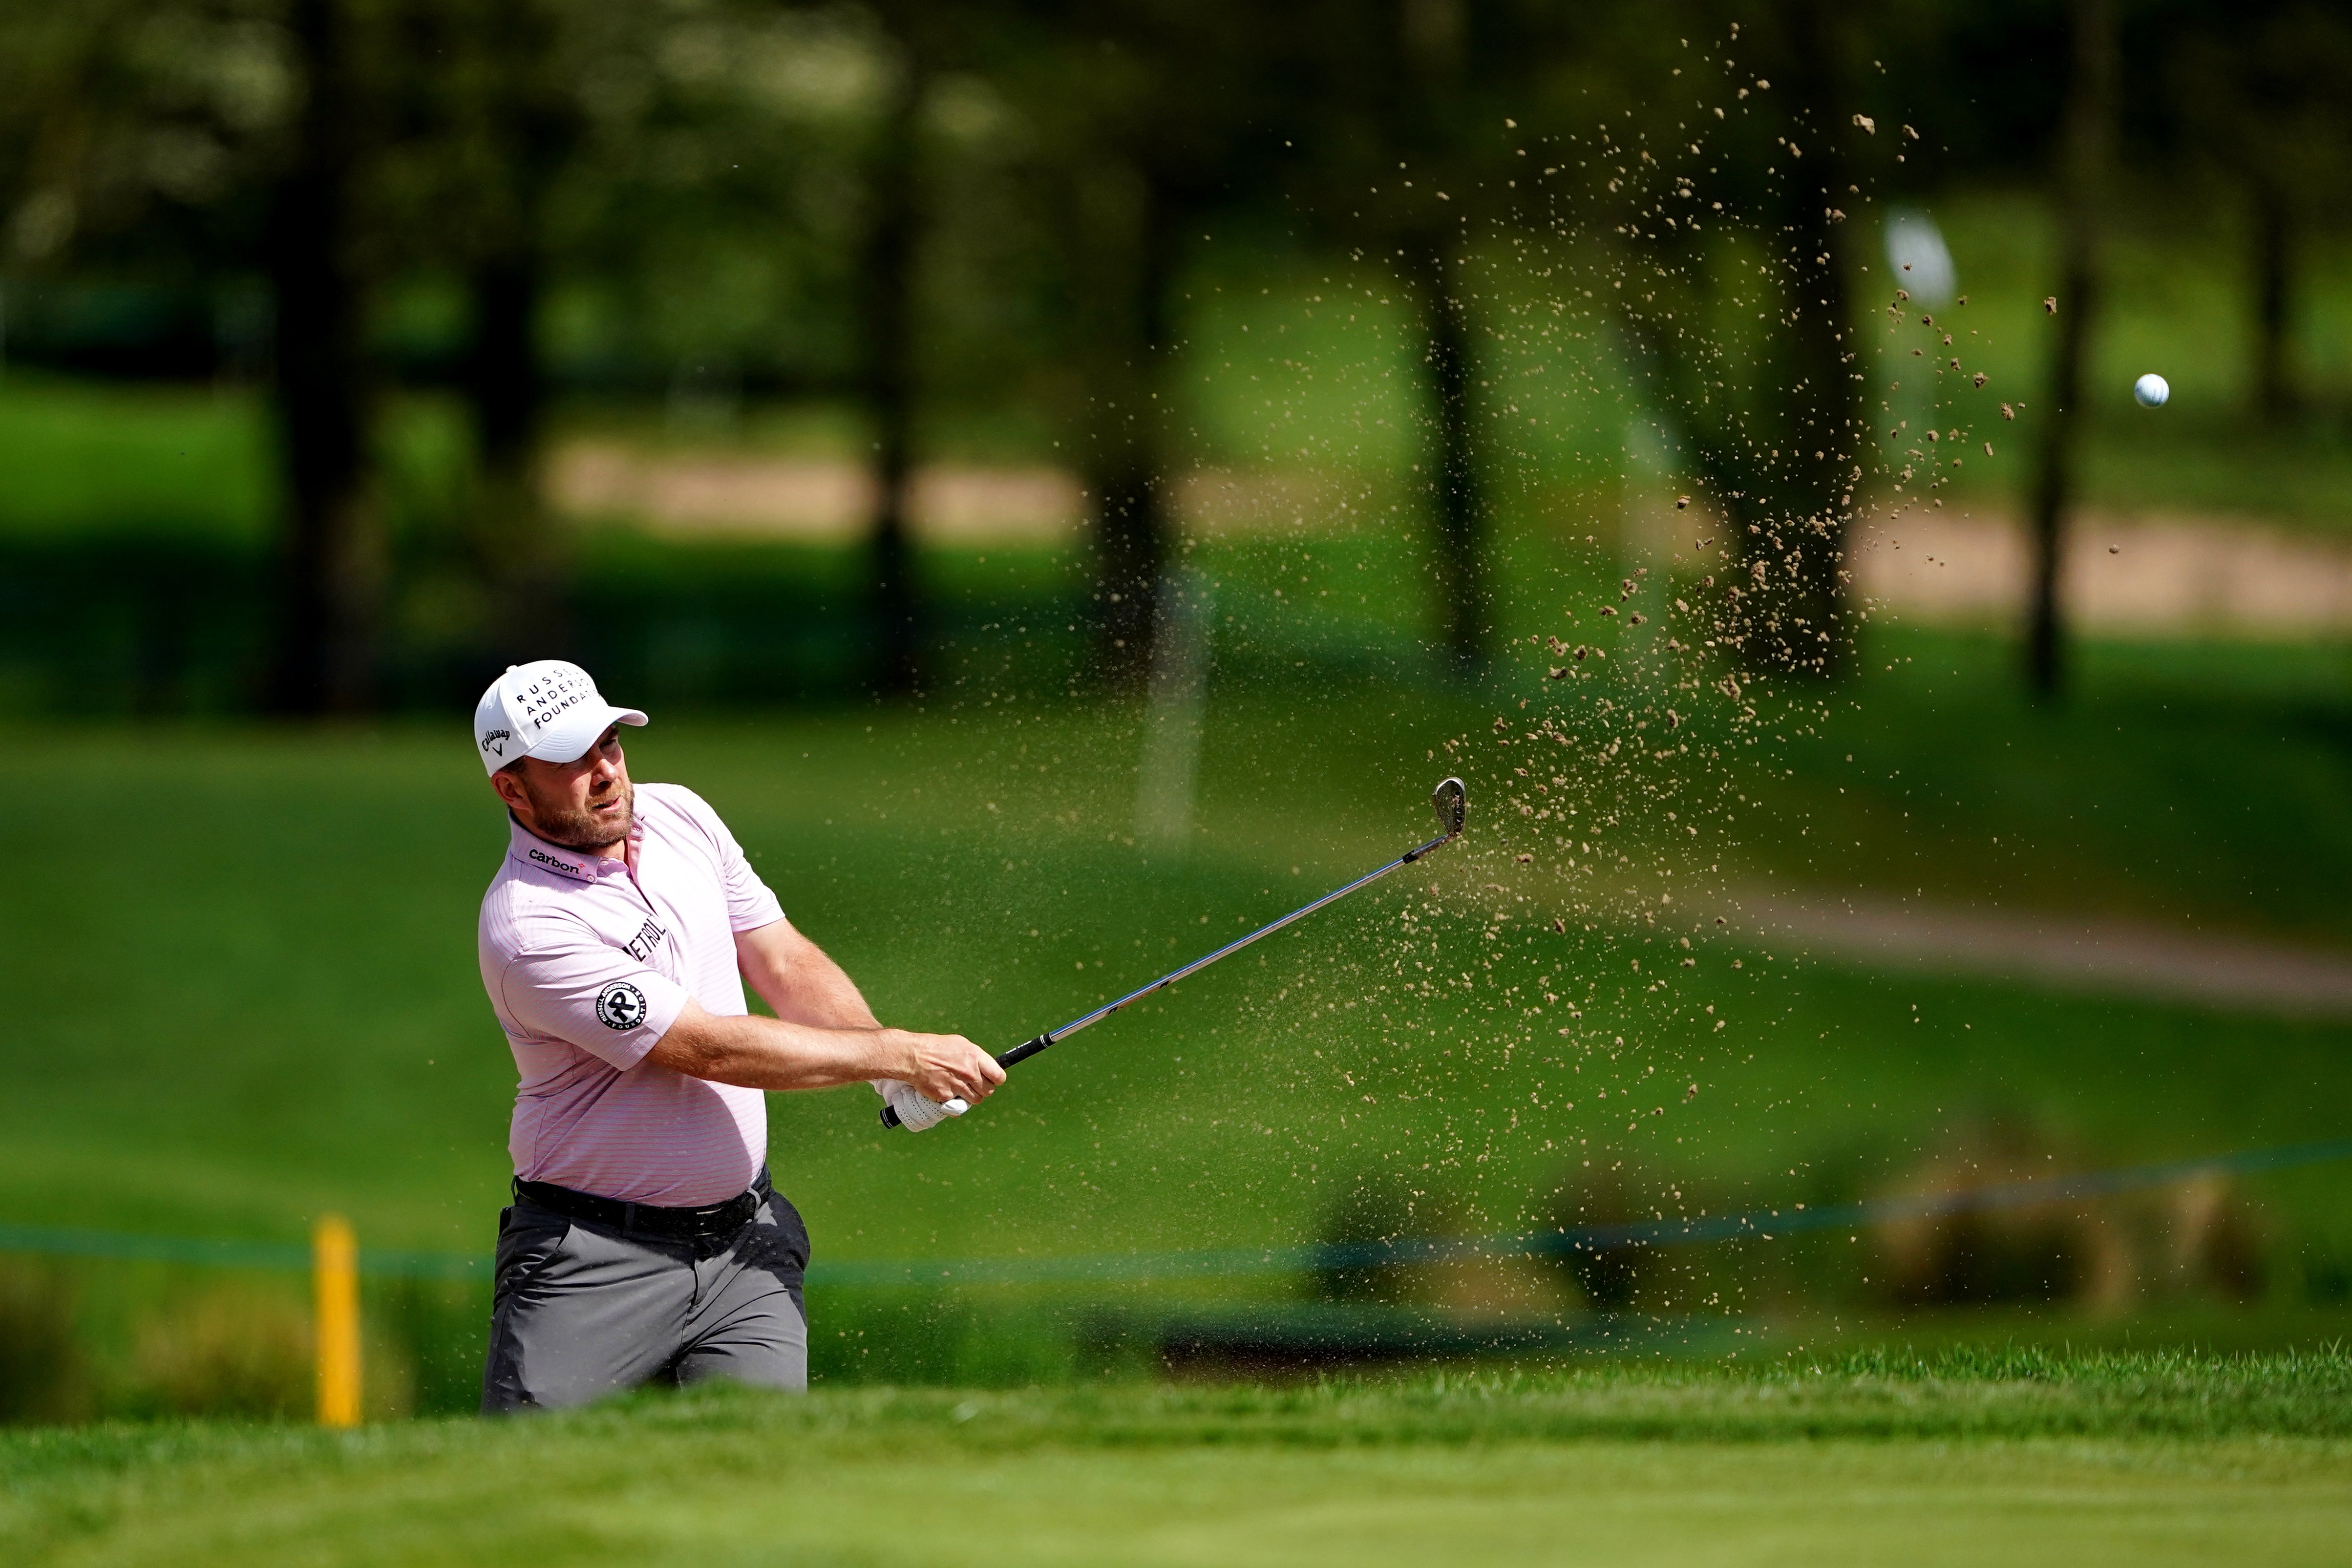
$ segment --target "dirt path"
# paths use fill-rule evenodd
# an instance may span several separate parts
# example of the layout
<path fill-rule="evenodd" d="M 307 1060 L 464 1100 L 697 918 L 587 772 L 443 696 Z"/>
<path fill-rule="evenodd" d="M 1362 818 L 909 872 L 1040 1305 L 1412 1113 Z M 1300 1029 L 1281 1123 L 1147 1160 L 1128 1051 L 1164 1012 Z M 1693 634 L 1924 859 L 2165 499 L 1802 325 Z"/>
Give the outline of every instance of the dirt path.
<path fill-rule="evenodd" d="M 840 542 L 858 537 L 869 526 L 877 498 L 870 472 L 845 462 L 724 454 L 648 456 L 614 445 L 575 443 L 559 448 L 550 465 L 549 490 L 556 508 L 575 516 L 624 516 L 670 532 L 730 532 L 772 538 Z M 1085 495 L 1076 476 L 1055 468 L 986 468 L 937 464 L 916 471 L 909 515 L 918 535 L 930 542 L 969 544 L 1063 542 L 1076 538 L 1084 513 Z M 1302 527 L 1311 530 L 1349 499 L 1349 486 L 1335 477 L 1311 474 L 1245 474 L 1207 468 L 1179 477 L 1175 485 L 1176 508 L 1189 531 L 1202 535 Z"/>
<path fill-rule="evenodd" d="M 2122 635 L 2207 632 L 2289 637 L 2352 630 L 2352 543 L 2305 536 L 2242 519 L 2088 513 L 2074 521 L 2062 590 L 2076 626 Z M 669 532 L 721 532 L 840 542 L 860 536 L 874 508 L 870 475 L 852 463 L 722 453 L 656 455 L 609 443 L 574 442 L 558 449 L 550 465 L 550 494 L 559 509 L 577 516 L 626 516 Z M 2019 520 L 1995 510 L 1961 504 L 1874 519 L 1856 527 L 1852 549 L 1857 588 L 1874 608 L 1915 620 L 1979 624 L 2013 621 L 2025 599 L 2028 554 Z M 942 465 L 919 470 L 910 510 L 918 534 L 933 542 L 974 544 L 1068 542 L 1077 535 L 1086 500 L 1075 475 L 1048 466 L 1015 468 Z M 1176 510 L 1192 533 L 1319 531 L 1345 513 L 1354 489 L 1341 474 L 1200 471 L 1176 480 Z M 1665 556 L 1713 525 L 1674 507 L 1672 495 L 1628 492 L 1622 515 L 1629 547 Z"/>
<path fill-rule="evenodd" d="M 2210 629 L 2281 637 L 2352 627 L 2352 546 L 2239 520 L 2088 512 L 2074 521 L 2062 566 L 2061 594 L 2077 626 L 2122 634 Z M 2025 601 L 2029 563 L 2025 532 L 2018 520 L 1997 511 L 1958 510 L 1917 512 L 1873 523 L 1860 531 L 1854 550 L 1857 581 L 1865 597 L 1910 617 L 1948 620 L 2013 619 Z"/>
<path fill-rule="evenodd" d="M 1874 967 L 1908 968 L 2025 982 L 2066 990 L 2210 1005 L 2222 1010 L 2328 1019 L 2352 1019 L 2352 954 L 2225 933 L 2140 922 L 1993 909 L 1958 909 L 1864 895 L 1796 895 L 1749 888 L 1727 901 L 1726 915 L 1758 939 L 1790 943 L 1818 956 Z"/>

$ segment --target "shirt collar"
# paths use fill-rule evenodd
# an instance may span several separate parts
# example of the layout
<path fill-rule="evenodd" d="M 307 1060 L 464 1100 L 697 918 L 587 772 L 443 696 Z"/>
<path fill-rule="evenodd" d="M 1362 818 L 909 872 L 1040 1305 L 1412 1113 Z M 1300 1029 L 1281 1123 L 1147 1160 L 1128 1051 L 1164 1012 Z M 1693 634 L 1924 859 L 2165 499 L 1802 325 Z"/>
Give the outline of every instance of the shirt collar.
<path fill-rule="evenodd" d="M 527 829 L 510 815 L 510 858 L 522 865 L 538 868 L 573 881 L 593 885 L 613 877 L 630 874 L 626 861 L 551 845 Z M 632 827 L 632 850 L 642 828 L 640 824 Z"/>

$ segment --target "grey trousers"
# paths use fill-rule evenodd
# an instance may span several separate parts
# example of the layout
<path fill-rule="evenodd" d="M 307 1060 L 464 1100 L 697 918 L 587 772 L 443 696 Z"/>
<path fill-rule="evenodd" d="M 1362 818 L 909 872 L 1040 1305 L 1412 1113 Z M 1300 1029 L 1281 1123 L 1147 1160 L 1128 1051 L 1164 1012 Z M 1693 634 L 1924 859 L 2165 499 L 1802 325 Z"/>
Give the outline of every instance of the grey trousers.
<path fill-rule="evenodd" d="M 764 1387 L 803 1390 L 807 1383 L 807 1331 L 802 1284 L 810 1247 L 801 1215 L 781 1194 L 770 1194 L 751 1220 L 732 1235 L 688 1241 L 655 1238 L 568 1218 L 523 1200 L 502 1212 L 482 1407 L 485 1414 L 577 1405 L 608 1394 L 652 1384 L 687 1384 L 717 1377 Z"/>

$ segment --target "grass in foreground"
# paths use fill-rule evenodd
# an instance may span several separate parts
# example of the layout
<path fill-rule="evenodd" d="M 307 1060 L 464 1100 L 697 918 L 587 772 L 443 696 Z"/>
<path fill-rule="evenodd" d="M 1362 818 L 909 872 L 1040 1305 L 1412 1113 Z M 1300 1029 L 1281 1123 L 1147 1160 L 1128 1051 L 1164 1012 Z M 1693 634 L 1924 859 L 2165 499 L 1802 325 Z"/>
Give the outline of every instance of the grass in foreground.
<path fill-rule="evenodd" d="M 457 1420 L 391 1426 L 341 1437 L 301 1428 L 196 1425 L 21 1433 L 0 1439 L 0 1552 L 14 1563 L 1140 1563 L 1864 1562 L 2189 1563 L 2231 1554 L 2275 1564 L 2337 1561 L 2352 1506 L 2352 1355 L 2270 1357 L 1957 1355 L 1930 1361 L 1872 1358 L 1743 1373 L 1653 1369 L 1267 1387 L 1136 1387 L 1000 1394 L 875 1390 L 785 1400 L 726 1390 L 642 1398 L 563 1417 L 499 1424 Z"/>

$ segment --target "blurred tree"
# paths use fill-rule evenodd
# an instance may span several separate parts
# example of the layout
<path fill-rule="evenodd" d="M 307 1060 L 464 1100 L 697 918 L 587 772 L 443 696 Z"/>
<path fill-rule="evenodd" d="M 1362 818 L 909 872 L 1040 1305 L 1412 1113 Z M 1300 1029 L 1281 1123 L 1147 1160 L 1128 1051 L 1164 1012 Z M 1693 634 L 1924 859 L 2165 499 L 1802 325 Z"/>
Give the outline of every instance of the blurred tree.
<path fill-rule="evenodd" d="M 1414 271 L 1427 344 L 1422 360 L 1428 368 L 1437 436 L 1433 485 L 1434 556 L 1443 646 L 1458 671 L 1472 672 L 1483 666 L 1489 651 L 1492 626 L 1486 556 L 1490 531 L 1488 503 L 1475 447 L 1472 331 L 1456 234 L 1430 236 L 1418 247 Z"/>
<path fill-rule="evenodd" d="M 874 655 L 871 683 L 885 695 L 910 694 L 919 686 L 924 632 L 908 518 L 912 487 L 916 358 L 913 321 L 918 296 L 918 256 L 922 212 L 917 126 L 927 84 L 923 7 L 912 0 L 884 0 L 880 15 L 895 58 L 886 60 L 882 100 L 866 166 L 866 218 L 858 285 L 862 322 L 863 394 L 872 437 L 875 507 L 869 536 Z"/>
<path fill-rule="evenodd" d="M 204 290 L 259 270 L 275 285 L 286 520 L 273 702 L 304 711 L 366 701 L 386 567 L 372 497 L 371 300 L 447 300 L 447 348 L 397 363 L 462 390 L 480 466 L 460 532 L 509 656 L 558 634 L 514 619 L 562 603 L 543 586 L 557 552 L 536 479 L 551 386 L 671 393 L 670 417 L 707 437 L 743 396 L 857 400 L 877 439 L 870 621 L 876 684 L 903 690 L 919 668 L 921 604 L 905 511 L 922 405 L 1064 405 L 1089 500 L 1097 669 L 1116 688 L 1143 679 L 1177 530 L 1167 480 L 1190 455 L 1176 383 L 1195 247 L 1251 223 L 1392 269 L 1418 303 L 1436 637 L 1457 666 L 1481 658 L 1499 585 L 1488 535 L 1502 423 L 1476 405 L 1517 303 L 1494 287 L 1498 259 L 1532 240 L 1621 284 L 1631 393 L 1726 519 L 1739 567 L 1736 644 L 1763 668 L 1834 670 L 1843 652 L 1838 568 L 1859 448 L 1846 225 L 1879 178 L 1916 193 L 2042 158 L 2063 99 L 2052 7 L 2039 0 L 1913 0 L 1867 15 L 1819 0 L 1661 0 L 1564 8 L 1536 0 L 1317 0 L 1269 13 L 1157 0 L 1108 9 L 1060 0 L 877 0 L 870 9 L 725 0 L 627 8 L 546 0 L 103 0 L 87 6 L 0 5 L 0 166 L 11 277 L 106 266 L 178 272 Z M 2167 124 L 2255 190 L 2253 382 L 2273 408 L 2294 401 L 2295 258 L 2343 167 L 2344 107 L 2330 77 L 2347 24 L 2317 0 L 2155 0 L 2133 8 L 2127 58 L 2173 61 L 2171 102 L 2135 107 L 2133 135 Z M 1538 200 L 1523 153 L 1546 137 L 1578 150 Z M 2064 415 L 2045 426 L 2042 489 L 2063 501 Z M 1894 168 L 1895 128 L 1911 102 L 1933 134 Z M 2059 348 L 2095 304 L 2065 286 Z"/>
<path fill-rule="evenodd" d="M 669 425 L 696 441 L 732 437 L 749 398 L 865 396 L 876 361 L 861 346 L 876 292 L 860 177 L 876 126 L 888 119 L 890 54 L 870 15 L 746 0 L 647 8 L 594 6 L 570 0 L 407 0 L 419 22 L 410 45 L 416 100 L 394 201 L 408 268 L 461 279 L 472 331 L 457 373 L 475 435 L 475 479 L 463 519 L 463 550 L 489 606 L 470 655 L 502 662 L 552 647 L 601 646 L 611 628 L 566 625 L 562 533 L 546 514 L 546 418 L 555 389 L 667 393 Z"/>
<path fill-rule="evenodd" d="M 1855 261 L 1847 253 L 1846 210 L 1860 189 L 1848 176 L 1857 43 L 1834 0 L 1779 0 L 1760 45 L 1779 58 L 1772 68 L 1789 103 L 1788 163 L 1769 216 L 1787 239 L 1787 317 L 1776 348 L 1780 418 L 1727 440 L 1718 435 L 1703 450 L 1748 581 L 1739 648 L 1758 667 L 1827 675 L 1841 672 L 1853 653 L 1844 592 L 1847 524 L 1864 437 L 1863 398 L 1849 281 Z"/>
<path fill-rule="evenodd" d="M 2352 19 L 2341 6 L 2304 0 L 2237 0 L 2228 5 L 2200 3 L 2178 5 L 2162 32 L 2162 66 L 2170 91 L 2164 95 L 2163 117 L 2176 126 L 2180 144 L 2163 149 L 2177 178 L 2200 164 L 2214 166 L 2246 195 L 2250 319 L 2247 384 L 2254 409 L 2273 418 L 2291 415 L 2305 401 L 2294 355 L 2298 262 L 2307 235 L 2337 216 L 2333 195 L 2352 175 L 2352 108 L 2342 85 L 2352 70 Z"/>
<path fill-rule="evenodd" d="M 564 11 L 565 88 L 580 118 L 579 143 L 548 194 L 551 344 L 572 381 L 627 395 L 666 389 L 673 422 L 712 435 L 731 427 L 744 399 L 855 397 L 859 390 L 862 321 L 856 305 L 867 216 L 862 172 L 886 95 L 890 52 L 870 12 L 753 0 L 708 0 L 651 8 L 572 5 Z"/>
<path fill-rule="evenodd" d="M 2099 306 L 2102 221 L 2114 174 L 2118 58 L 2117 0 L 2070 0 L 2072 64 L 2066 86 L 2060 166 L 2054 188 L 2060 238 L 2060 282 L 2053 307 L 2057 310 L 2032 508 L 2031 597 L 2028 608 L 2027 673 L 2031 689 L 2044 698 L 2056 694 L 2064 679 L 2062 614 L 2057 584 L 2063 565 L 2064 521 L 2072 498 L 2084 397 L 2084 372 L 2091 333 Z"/>
<path fill-rule="evenodd" d="M 450 78 L 450 172 L 462 186 L 453 205 L 467 220 L 444 231 L 457 246 L 470 304 L 471 339 L 459 377 L 474 431 L 476 481 L 466 531 L 479 571 L 498 610 L 486 628 L 495 663 L 547 656 L 566 647 L 554 535 L 545 512 L 541 461 L 548 390 L 540 339 L 551 265 L 548 206 L 555 184 L 575 154 L 582 130 L 569 77 L 578 67 L 555 0 L 473 0 L 450 11 L 454 46 L 436 67 Z"/>
<path fill-rule="evenodd" d="M 1857 110 L 1856 58 L 1867 57 L 1847 14 L 1822 0 L 1781 0 L 1745 24 L 1704 14 L 1677 19 L 1668 67 L 1649 47 L 1622 46 L 1621 99 L 1639 104 L 1593 144 L 1612 178 L 1591 199 L 1617 224 L 1622 319 L 1654 405 L 1644 412 L 1668 426 L 1729 536 L 1726 550 L 1740 568 L 1723 591 L 1722 638 L 1754 669 L 1833 677 L 1850 659 L 1853 629 L 1846 613 L 1845 536 L 1865 437 L 1846 217 L 1860 197 L 1857 143 L 1875 139 Z M 1693 100 L 1660 100 L 1656 78 L 1698 68 L 1721 78 Z M 1717 29 L 1711 43 L 1694 52 L 1680 29 Z"/>
<path fill-rule="evenodd" d="M 362 166 L 373 130 L 372 84 L 360 68 L 359 0 L 291 0 L 287 26 L 301 94 L 270 202 L 264 249 L 275 302 L 273 394 L 285 510 L 277 628 L 269 686 L 272 708 L 294 714 L 361 711 L 375 700 L 383 567 L 383 542 L 372 489 L 371 381 L 363 346 L 365 290 L 360 235 Z"/>
<path fill-rule="evenodd" d="M 1053 3 L 1027 14 L 1040 31 L 1003 81 L 1035 126 L 1059 192 L 1056 211 L 1082 394 L 1078 468 L 1089 507 L 1095 672 L 1112 690 L 1139 690 L 1150 671 L 1175 528 L 1169 486 L 1174 413 L 1170 374 L 1179 347 L 1171 296 L 1197 220 L 1231 202 L 1230 186 L 1245 153 L 1264 138 L 1268 39 L 1279 31 L 1273 19 L 1166 0 L 1113 9 Z"/>
<path fill-rule="evenodd" d="M 282 512 L 266 701 L 290 714 L 358 710 L 374 700 L 384 562 L 373 501 L 370 395 L 362 341 L 368 243 L 363 184 L 382 132 L 380 80 L 367 62 L 385 59 L 386 0 L 123 0 L 106 6 L 35 8 L 37 15 L 7 14 L 11 65 L 33 67 L 0 114 L 15 160 L 13 247 L 19 261 L 122 265 L 151 277 L 180 268 L 209 282 L 257 266 L 271 287 L 272 385 Z"/>
<path fill-rule="evenodd" d="M 1432 487 L 1434 556 L 1443 645 L 1456 668 L 1467 672 L 1484 666 L 1492 630 L 1485 558 L 1489 531 L 1488 501 L 1475 452 L 1473 340 L 1463 255 L 1470 213 L 1448 214 L 1449 202 L 1423 205 L 1424 221 L 1404 238 L 1409 277 L 1420 300 L 1437 449 Z M 1401 0 L 1394 37 L 1404 90 L 1390 110 L 1412 150 L 1405 158 L 1467 193 L 1479 182 L 1458 176 L 1475 142 L 1461 121 L 1470 110 L 1465 92 L 1471 42 L 1464 0 Z"/>
<path fill-rule="evenodd" d="M 89 8 L 16 5 L 0 8 L 0 177 L 5 181 L 5 267 L 12 280 L 59 266 L 69 255 L 77 229 L 87 226 L 87 212 L 104 178 L 92 166 L 89 143 L 107 129 L 108 110 L 123 114 L 121 19 Z"/>
<path fill-rule="evenodd" d="M 1162 399 L 1172 350 L 1168 306 L 1178 254 L 1175 200 L 1150 171 L 1126 160 L 1107 157 L 1071 173 L 1071 239 L 1079 263 L 1082 350 L 1087 416 L 1080 468 L 1093 530 L 1096 669 L 1113 690 L 1139 689 L 1150 668 L 1160 585 L 1175 531 L 1169 491 L 1169 411 Z"/>
<path fill-rule="evenodd" d="M 296 99 L 296 79 L 279 0 L 112 0 L 86 5 L 0 5 L 0 202 L 7 212 L 4 264 L 13 276 L 62 278 L 73 271 L 207 282 L 255 261 L 266 181 Z"/>
<path fill-rule="evenodd" d="M 1526 96 L 1534 30 L 1520 5 L 1468 6 L 1463 0 L 1391 0 L 1374 10 L 1334 3 L 1298 7 L 1264 43 L 1276 79 L 1284 146 L 1300 150 L 1255 182 L 1310 218 L 1323 244 L 1346 247 L 1392 268 L 1416 310 L 1429 446 L 1424 489 L 1437 646 L 1449 668 L 1463 674 L 1479 669 L 1491 651 L 1490 489 L 1480 444 L 1478 323 L 1474 279 L 1477 244 L 1515 217 L 1486 178 L 1507 152 L 1495 141 L 1515 100 Z"/>

